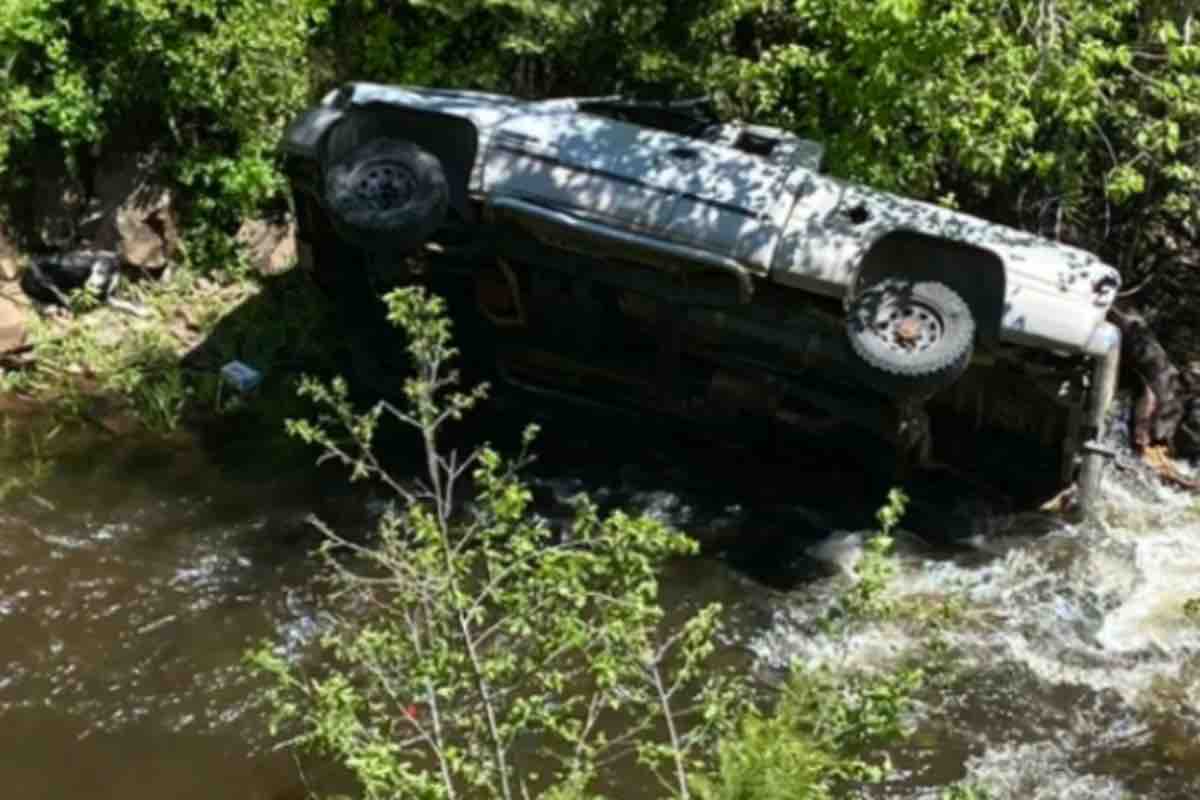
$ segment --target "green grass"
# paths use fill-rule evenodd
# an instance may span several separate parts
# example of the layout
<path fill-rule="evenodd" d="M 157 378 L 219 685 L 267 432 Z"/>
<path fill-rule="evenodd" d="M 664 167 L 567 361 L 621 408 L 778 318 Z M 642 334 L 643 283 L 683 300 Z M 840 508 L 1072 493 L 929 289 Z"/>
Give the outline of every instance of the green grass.
<path fill-rule="evenodd" d="M 171 279 L 124 285 L 119 297 L 145 310 L 136 315 L 76 293 L 70 312 L 35 318 L 31 326 L 31 366 L 0 371 L 0 391 L 50 411 L 57 420 L 164 436 L 174 434 L 187 420 L 227 413 L 245 404 L 231 392 L 221 392 L 218 370 L 223 363 L 236 358 L 247 361 L 266 374 L 280 374 L 307 364 L 318 370 L 329 360 L 329 343 L 338 341 L 327 329 L 323 303 L 303 275 L 291 274 L 263 279 L 244 273 L 226 273 L 220 281 L 176 269 Z M 200 356 L 184 362 L 184 356 L 195 350 Z"/>

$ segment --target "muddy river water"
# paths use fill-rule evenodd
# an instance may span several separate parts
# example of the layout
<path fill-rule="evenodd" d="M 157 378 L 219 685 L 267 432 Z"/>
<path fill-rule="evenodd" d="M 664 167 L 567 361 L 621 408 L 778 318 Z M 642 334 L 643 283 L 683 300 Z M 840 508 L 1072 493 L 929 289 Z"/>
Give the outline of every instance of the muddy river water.
<path fill-rule="evenodd" d="M 0 797 L 24 800 L 172 799 L 279 800 L 301 797 L 295 764 L 269 747 L 256 685 L 238 669 L 244 649 L 264 637 L 301 645 L 315 628 L 311 511 L 345 529 L 368 527 L 380 501 L 369 489 L 351 490 L 296 451 L 221 437 L 157 443 L 92 438 L 67 451 L 35 491 L 15 493 L 0 506 Z M 1006 509 L 968 507 L 958 543 L 949 546 L 934 522 L 914 517 L 899 538 L 903 564 L 897 592 L 931 597 L 953 594 L 966 600 L 963 618 L 943 633 L 965 666 L 953 683 L 921 696 L 910 738 L 891 753 L 898 777 L 868 791 L 873 797 L 938 798 L 944 786 L 968 776 L 987 786 L 994 798 L 1200 798 L 1200 622 L 1186 619 L 1182 605 L 1200 592 L 1200 502 L 1126 472 L 1110 470 L 1101 520 L 1074 527 Z M 641 433 L 614 438 L 601 427 L 575 419 L 567 430 L 548 427 L 548 447 L 532 474 L 542 510 L 553 517 L 572 493 L 586 489 L 603 502 L 647 510 L 723 544 L 669 577 L 667 602 L 688 604 L 717 599 L 729 606 L 730 635 L 767 674 L 796 659 L 886 669 L 917 644 L 912 628 L 880 623 L 844 641 L 827 638 L 812 625 L 887 484 L 816 456 L 786 468 L 758 465 L 746 453 Z"/>

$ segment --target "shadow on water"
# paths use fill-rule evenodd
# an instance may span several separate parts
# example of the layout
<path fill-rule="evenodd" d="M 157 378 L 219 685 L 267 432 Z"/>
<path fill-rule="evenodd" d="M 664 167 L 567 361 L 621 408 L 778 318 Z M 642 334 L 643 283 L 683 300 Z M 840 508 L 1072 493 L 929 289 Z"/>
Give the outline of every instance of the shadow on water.
<path fill-rule="evenodd" d="M 545 513 L 563 513 L 565 501 L 575 491 L 586 490 L 604 507 L 648 510 L 693 534 L 713 553 L 754 580 L 784 589 L 829 570 L 805 553 L 832 530 L 862 530 L 874 526 L 874 513 L 896 482 L 893 447 L 868 433 L 840 427 L 836 433 L 781 439 L 776 431 L 755 422 L 717 429 L 639 410 L 605 409 L 525 393 L 500 382 L 489 360 L 492 341 L 473 315 L 460 312 L 454 317 L 465 382 L 488 380 L 493 391 L 483 407 L 450 432 L 448 445 L 466 449 L 485 441 L 514 453 L 523 427 L 534 421 L 542 428 L 530 477 Z M 230 475 L 277 480 L 309 470 L 316 453 L 282 434 L 282 418 L 312 415 L 312 406 L 294 396 L 299 374 L 350 375 L 357 401 L 364 407 L 386 390 L 397 394 L 407 362 L 401 335 L 380 320 L 380 306 L 367 313 L 327 308 L 299 270 L 267 279 L 265 289 L 223 318 L 209 338 L 184 359 L 191 368 L 215 373 L 224 362 L 237 358 L 264 372 L 264 383 L 240 412 L 208 419 L 195 431 L 200 447 Z M 943 545 L 985 532 L 987 517 L 1029 507 L 1045 496 L 1046 453 L 1015 447 L 999 438 L 972 437 L 950 428 L 934 432 L 980 465 L 977 477 L 946 471 L 915 472 L 901 483 L 911 499 L 907 522 Z M 398 474 L 414 474 L 419 467 L 416 439 L 392 427 L 380 444 Z M 337 497 L 345 481 L 333 468 L 318 494 Z M 452 309 L 462 308 L 463 299 L 450 295 Z M 284 318 L 291 320 L 282 334 L 276 329 Z"/>

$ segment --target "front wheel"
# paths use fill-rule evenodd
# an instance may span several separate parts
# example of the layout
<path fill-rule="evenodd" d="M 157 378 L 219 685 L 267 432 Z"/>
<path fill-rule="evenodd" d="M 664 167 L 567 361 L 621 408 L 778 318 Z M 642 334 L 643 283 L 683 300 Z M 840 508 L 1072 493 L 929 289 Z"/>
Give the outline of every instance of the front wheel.
<path fill-rule="evenodd" d="M 957 292 L 940 282 L 887 278 L 869 287 L 852 302 L 847 319 L 847 330 L 853 350 L 868 367 L 864 380 L 889 395 L 931 395 L 957 380 L 968 366 L 973 353 L 976 324 L 970 308 Z"/>

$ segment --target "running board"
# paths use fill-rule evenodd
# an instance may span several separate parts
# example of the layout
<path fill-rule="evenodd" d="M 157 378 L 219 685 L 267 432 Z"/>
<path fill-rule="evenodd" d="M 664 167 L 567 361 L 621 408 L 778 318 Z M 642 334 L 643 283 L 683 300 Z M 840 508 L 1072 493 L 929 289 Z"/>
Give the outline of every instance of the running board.
<path fill-rule="evenodd" d="M 648 266 L 677 271 L 689 265 L 696 265 L 729 274 L 738 282 L 739 303 L 749 303 L 753 295 L 753 275 L 747 268 L 732 258 L 717 255 L 698 248 L 670 242 L 631 232 L 617 230 L 603 224 L 511 197 L 501 197 L 490 200 L 489 208 L 492 212 L 510 216 L 519 224 L 548 246 L 586 254 L 634 261 Z"/>

